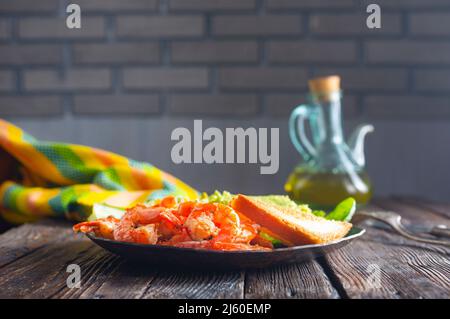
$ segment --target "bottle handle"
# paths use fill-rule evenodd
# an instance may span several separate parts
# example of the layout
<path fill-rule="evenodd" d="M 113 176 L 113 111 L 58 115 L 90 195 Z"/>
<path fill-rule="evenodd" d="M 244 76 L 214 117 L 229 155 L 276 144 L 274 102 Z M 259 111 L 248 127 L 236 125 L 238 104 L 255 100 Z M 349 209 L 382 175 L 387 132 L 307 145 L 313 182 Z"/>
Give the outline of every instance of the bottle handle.
<path fill-rule="evenodd" d="M 316 150 L 308 138 L 306 134 L 305 127 L 305 120 L 312 121 L 313 117 L 312 118 L 313 112 L 310 106 L 306 105 L 298 105 L 292 112 L 290 116 L 289 123 L 289 132 L 290 138 L 293 144 L 297 151 L 298 151 L 305 161 L 307 161 L 316 156 Z"/>

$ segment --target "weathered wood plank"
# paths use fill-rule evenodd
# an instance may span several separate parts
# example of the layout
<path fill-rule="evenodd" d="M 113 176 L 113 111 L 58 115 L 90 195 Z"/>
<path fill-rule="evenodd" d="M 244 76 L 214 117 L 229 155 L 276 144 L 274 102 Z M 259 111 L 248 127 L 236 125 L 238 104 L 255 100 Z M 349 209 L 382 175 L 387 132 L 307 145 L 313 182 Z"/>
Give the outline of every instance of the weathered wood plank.
<path fill-rule="evenodd" d="M 0 293 L 0 297 L 35 298 L 197 298 L 242 298 L 244 294 L 244 272 L 213 272 L 205 274 L 204 272 L 174 271 L 159 272 L 146 266 L 123 260 L 110 254 L 95 246 L 81 235 L 74 235 L 66 222 L 49 221 L 42 224 L 24 225 L 5 236 L 15 249 L 19 249 L 22 257 L 0 269 L 0 283 L 3 289 Z M 274 276 L 286 279 L 264 289 L 260 289 L 262 294 L 270 292 L 271 296 L 276 298 L 295 297 L 306 297 L 311 290 L 312 296 L 323 297 L 337 296 L 317 262 L 307 264 L 263 272 L 250 272 L 247 295 L 251 298 L 257 297 L 255 288 L 259 290 L 261 286 L 255 287 L 253 278 Z M 71 262 L 81 266 L 81 289 L 69 289 L 66 285 L 67 274 L 66 269 Z M 36 251 L 35 247 L 42 248 Z"/>
<path fill-rule="evenodd" d="M 391 199 L 380 199 L 373 201 L 375 205 L 385 210 L 393 211 L 401 215 L 403 219 L 402 221 L 407 225 L 413 225 L 417 224 L 427 226 L 432 226 L 438 224 L 445 224 L 450 226 L 450 218 L 447 217 L 428 208 L 419 202 L 412 200 L 409 202 L 405 200 Z"/>
<path fill-rule="evenodd" d="M 316 261 L 312 261 L 294 265 L 287 265 L 274 268 L 248 271 L 246 275 L 245 288 L 245 298 L 269 298 L 273 299 L 278 298 L 297 298 L 301 299 L 308 298 L 338 298 L 340 297 L 321 267 Z"/>
<path fill-rule="evenodd" d="M 442 278 L 449 278 L 448 259 L 434 252 L 423 251 L 419 253 L 414 249 L 401 249 L 403 247 L 389 246 L 381 242 L 373 242 L 361 240 L 346 248 L 327 257 L 327 261 L 341 282 L 343 287 L 350 298 L 449 298 L 450 288 Z M 382 231 L 372 229 L 367 231 L 374 237 Z"/>
<path fill-rule="evenodd" d="M 401 237 L 388 228 L 384 229 L 368 227 L 366 235 L 343 249 L 330 255 L 325 258 L 326 263 L 325 268 L 329 267 L 328 271 L 333 272 L 342 285 L 347 296 L 351 298 L 450 298 L 450 284 L 448 278 L 450 278 L 449 249 L 440 246 L 418 243 Z M 371 207 L 367 209 L 386 209 L 393 210 L 410 219 L 411 222 L 435 222 L 442 219 L 442 216 L 433 216 L 427 219 L 424 211 L 414 207 L 398 206 L 395 201 L 376 201 L 381 207 Z"/>
<path fill-rule="evenodd" d="M 176 271 L 171 270 L 158 273 L 157 277 L 149 284 L 148 288 L 142 298 L 180 298 L 184 299 L 211 298 L 217 299 L 228 298 L 234 299 L 243 298 L 244 284 L 244 271 L 216 271 L 212 270 L 208 272 L 202 271 L 188 271 L 181 269 Z"/>
<path fill-rule="evenodd" d="M 414 205 L 426 210 L 443 216 L 447 218 L 450 218 L 450 204 L 436 203 L 428 201 L 429 200 L 415 198 L 411 197 L 395 197 L 396 200 L 410 205 Z"/>
<path fill-rule="evenodd" d="M 102 284 L 118 266 L 121 262 L 120 258 L 90 243 L 93 246 L 72 262 L 80 266 L 81 272 L 81 279 L 80 288 L 68 288 L 67 285 L 62 285 L 56 293 L 50 295 L 49 297 L 61 299 L 72 298 L 100 298 L 95 295 L 95 293 Z M 60 261 L 60 263 L 65 264 L 65 261 Z M 61 276 L 63 280 L 65 276 Z M 64 275 L 67 277 L 68 274 Z"/>
<path fill-rule="evenodd" d="M 91 265 L 95 270 L 91 271 L 89 275 L 89 281 L 83 285 L 81 290 L 67 289 L 54 297 L 63 298 L 127 299 L 144 298 L 186 298 L 190 299 L 201 298 L 241 298 L 243 294 L 243 285 L 244 281 L 243 272 L 204 272 L 188 271 L 183 269 L 175 270 L 167 270 L 155 269 L 149 265 L 137 262 L 129 261 L 118 258 L 117 264 L 111 272 L 103 272 L 102 269 L 105 265 L 97 259 L 93 259 L 90 263 L 99 265 Z"/>
<path fill-rule="evenodd" d="M 79 297 L 84 291 L 95 290 L 96 286 L 101 284 L 101 277 L 109 273 L 112 262 L 117 258 L 95 245 L 81 234 L 74 234 L 68 222 L 57 220 L 46 220 L 33 224 L 26 224 L 8 231 L 0 236 L 0 284 L 2 288 L 0 292 L 0 297 L 7 298 L 35 298 L 66 297 Z M 81 289 L 69 289 L 65 281 L 69 275 L 66 271 L 68 265 L 73 263 L 79 265 L 81 269 Z"/>
<path fill-rule="evenodd" d="M 98 287 L 93 285 L 92 288 L 89 288 L 79 295 L 80 298 L 109 299 L 137 299 L 142 297 L 146 291 L 149 284 L 153 281 L 157 274 L 156 270 L 144 264 L 131 262 L 121 259 L 118 265 L 109 276 L 105 278 L 100 282 Z M 68 295 L 64 295 L 63 297 L 68 297 Z"/>
<path fill-rule="evenodd" d="M 83 236 L 72 234 L 69 222 L 49 220 L 33 224 L 28 224 L 10 230 L 0 236 L 0 298 L 233 298 L 336 298 L 340 297 L 361 298 L 365 297 L 380 298 L 450 298 L 450 281 L 449 248 L 417 243 L 398 236 L 388 228 L 384 229 L 370 227 L 366 236 L 340 251 L 321 259 L 320 263 L 312 262 L 269 269 L 232 272 L 199 272 L 183 270 L 154 269 L 149 266 L 124 260 L 109 253 L 96 246 Z M 422 206 L 415 202 L 394 199 L 378 201 L 376 209 L 386 209 L 398 212 L 412 225 L 422 223 L 429 225 L 449 222 L 444 214 L 438 212 L 431 206 Z M 71 262 L 81 266 L 81 289 L 69 289 L 66 284 L 67 275 L 66 268 Z M 376 272 L 380 272 L 379 281 L 376 277 Z"/>
<path fill-rule="evenodd" d="M 0 235 L 0 267 L 1 267 L 44 246 L 50 242 L 55 242 L 73 234 L 69 226 L 70 223 L 63 221 L 58 221 L 49 219 L 41 222 L 26 224 L 11 229 Z"/>
<path fill-rule="evenodd" d="M 428 230 L 432 227 L 441 224 L 450 226 L 450 218 L 446 218 L 444 215 L 432 212 L 428 209 L 424 208 L 416 202 L 414 201 L 410 203 L 406 201 L 387 199 L 384 199 L 376 201 L 377 209 L 380 208 L 396 212 L 402 216 L 402 224 L 412 232 L 424 237 L 434 238 L 433 236 L 423 232 L 424 230 Z M 438 245 L 432 245 L 414 242 L 413 243 L 418 247 L 427 248 L 425 249 L 434 250 L 442 253 L 446 253 L 450 250 Z M 397 236 L 400 242 L 406 245 L 408 245 L 409 240 L 405 240 L 403 237 Z M 392 231 L 393 235 L 397 233 Z"/>
<path fill-rule="evenodd" d="M 146 265 L 133 263 L 114 256 L 93 244 L 82 235 L 74 235 L 67 222 L 49 221 L 41 223 L 24 225 L 3 235 L 2 245 L 3 259 L 3 266 L 0 270 L 0 284 L 3 288 L 0 292 L 0 297 L 11 298 L 153 298 L 241 298 L 243 294 L 244 278 L 244 272 L 212 272 L 207 274 L 203 272 L 175 271 L 158 272 Z M 67 266 L 72 263 L 79 265 L 81 269 L 81 288 L 69 289 L 66 284 L 66 280 L 69 274 L 66 272 Z"/>
<path fill-rule="evenodd" d="M 50 296 L 66 285 L 66 279 L 68 275 L 66 271 L 67 264 L 78 262 L 92 246 L 89 242 L 76 240 L 72 238 L 66 238 L 52 243 L 48 243 L 43 247 L 28 254 L 1 268 L 0 269 L 0 285 L 2 288 L 0 291 L 0 297 L 27 298 L 35 297 L 38 298 L 45 298 Z"/>

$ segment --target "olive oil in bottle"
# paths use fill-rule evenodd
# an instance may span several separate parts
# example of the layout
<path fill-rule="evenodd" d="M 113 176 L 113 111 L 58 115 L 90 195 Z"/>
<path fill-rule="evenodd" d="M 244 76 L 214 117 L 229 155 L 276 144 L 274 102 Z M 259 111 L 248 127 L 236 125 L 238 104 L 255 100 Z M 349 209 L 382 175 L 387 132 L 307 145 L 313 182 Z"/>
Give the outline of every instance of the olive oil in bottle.
<path fill-rule="evenodd" d="M 341 102 L 340 79 L 337 75 L 310 80 L 309 84 L 311 93 L 309 97 L 311 102 L 307 105 L 301 105 L 294 109 L 291 115 L 289 123 L 290 137 L 293 144 L 303 158 L 303 162 L 298 165 L 289 176 L 284 189 L 292 199 L 300 203 L 305 203 L 316 209 L 330 210 L 341 201 L 350 196 L 354 198 L 359 205 L 366 204 L 370 199 L 372 189 L 368 174 L 364 170 L 365 163 L 364 156 L 364 136 L 374 129 L 370 124 L 360 126 L 351 138 L 348 144 L 344 141 L 341 119 Z M 305 121 L 309 121 L 312 137 L 311 142 L 305 134 Z"/>
<path fill-rule="evenodd" d="M 371 189 L 368 175 L 364 172 L 359 173 L 358 177 L 364 185 L 357 190 L 350 176 L 340 173 L 335 174 L 326 172 L 322 173 L 318 173 L 308 172 L 297 168 L 289 177 L 285 185 L 285 190 L 292 199 L 300 203 L 308 203 L 314 209 L 320 209 L 328 211 L 333 209 L 336 204 L 348 197 L 353 197 L 359 205 L 363 205 L 367 203 L 371 197 Z"/>

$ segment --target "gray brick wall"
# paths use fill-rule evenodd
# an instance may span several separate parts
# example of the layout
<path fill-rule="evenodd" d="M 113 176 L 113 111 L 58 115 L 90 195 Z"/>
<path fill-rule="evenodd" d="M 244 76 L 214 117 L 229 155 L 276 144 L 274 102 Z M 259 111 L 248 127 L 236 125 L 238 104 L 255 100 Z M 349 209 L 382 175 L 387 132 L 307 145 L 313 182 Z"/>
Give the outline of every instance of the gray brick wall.
<path fill-rule="evenodd" d="M 344 89 L 356 99 L 350 115 L 370 118 L 373 113 L 368 103 L 374 94 L 422 97 L 432 106 L 436 98 L 428 98 L 431 92 L 442 95 L 450 92 L 450 53 L 449 28 L 450 6 L 447 1 L 377 1 L 382 7 L 382 29 L 370 30 L 365 27 L 365 1 L 351 0 L 155 0 L 77 0 L 83 11 L 82 30 L 68 30 L 64 23 L 66 0 L 1 0 L 0 5 L 0 95 L 12 98 L 52 93 L 57 95 L 65 112 L 80 114 L 90 113 L 79 102 L 106 101 L 102 96 L 109 94 L 120 96 L 119 102 L 129 99 L 134 111 L 129 113 L 156 115 L 172 112 L 179 114 L 233 114 L 230 107 L 221 112 L 217 110 L 227 101 L 235 101 L 239 105 L 248 100 L 233 94 L 241 92 L 256 96 L 241 113 L 259 115 L 266 113 L 285 116 L 305 92 L 307 79 L 314 75 L 338 73 L 342 76 Z M 90 109 L 92 113 L 126 114 L 128 105 L 116 102 L 113 107 L 107 102 Z M 0 114 L 14 115 L 14 110 L 0 104 Z M 186 95 L 184 111 L 179 104 L 179 90 Z M 218 107 L 199 101 L 200 97 L 217 102 Z M 88 101 L 78 95 L 87 92 L 94 94 Z M 274 105 L 274 101 L 290 101 L 291 105 Z M 150 95 L 158 100 L 146 104 L 144 99 Z M 26 109 L 18 109 L 18 116 L 28 115 Z M 390 112 L 380 110 L 375 113 L 389 117 Z M 419 117 L 426 113 L 426 109 L 413 113 Z M 30 116 L 37 113 L 28 108 Z M 390 108 L 387 103 L 378 108 Z M 287 100 L 279 96 L 291 96 Z"/>
<path fill-rule="evenodd" d="M 287 117 L 294 106 L 304 102 L 308 79 L 313 76 L 334 73 L 341 74 L 345 93 L 344 113 L 350 127 L 364 120 L 375 122 L 387 132 L 412 140 L 404 158 L 413 158 L 417 149 L 437 150 L 425 160 L 418 160 L 407 169 L 398 164 L 399 179 L 408 180 L 410 174 L 428 166 L 443 167 L 450 156 L 444 133 L 436 133 L 436 126 L 449 133 L 450 105 L 450 0 L 444 0 L 108 0 L 0 0 L 0 116 L 22 123 L 38 134 L 46 135 L 51 130 L 38 124 L 45 120 L 62 123 L 73 133 L 78 125 L 104 119 L 125 127 L 136 124 L 143 135 L 147 130 L 143 120 L 164 123 L 162 129 L 203 117 L 222 123 L 239 123 L 286 126 Z M 403 183 L 390 181 L 385 174 L 384 147 L 388 148 L 385 134 L 378 133 L 368 145 L 379 152 L 369 152 L 369 168 L 379 187 L 377 192 L 395 193 L 408 191 L 434 197 L 431 186 L 411 188 Z M 73 1 L 82 7 L 82 30 L 68 30 L 65 26 L 65 6 Z M 366 5 L 373 2 L 382 6 L 382 29 L 370 30 L 365 27 Z M 136 144 L 136 149 L 119 150 L 130 156 L 164 164 L 169 152 L 166 139 L 162 145 L 164 154 L 155 159 L 138 150 L 143 146 Z M 86 132 L 66 136 L 70 141 L 90 144 L 89 133 L 95 134 L 96 126 L 87 125 Z M 426 178 L 422 173 L 413 175 L 438 189 L 446 188 L 439 176 Z M 287 136 L 281 150 L 289 157 L 296 158 Z M 284 167 L 273 184 L 281 185 L 293 163 Z M 232 182 L 227 174 L 224 178 L 231 188 L 242 183 L 242 178 Z M 108 149 L 109 143 L 105 135 L 97 145 Z M 435 198 L 450 198 L 442 192 Z M 422 129 L 416 133 L 412 128 L 415 124 Z"/>

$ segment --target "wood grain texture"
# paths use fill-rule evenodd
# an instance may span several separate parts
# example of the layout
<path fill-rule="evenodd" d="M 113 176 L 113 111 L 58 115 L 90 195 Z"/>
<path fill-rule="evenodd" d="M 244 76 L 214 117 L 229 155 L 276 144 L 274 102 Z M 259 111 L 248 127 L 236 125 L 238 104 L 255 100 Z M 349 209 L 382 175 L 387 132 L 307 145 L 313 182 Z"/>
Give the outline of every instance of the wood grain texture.
<path fill-rule="evenodd" d="M 399 236 L 387 226 L 367 221 L 363 222 L 367 229 L 367 234 L 343 249 L 320 259 L 295 265 L 288 265 L 267 269 L 240 271 L 220 271 L 202 272 L 179 269 L 163 269 L 122 259 L 107 252 L 94 244 L 82 235 L 73 234 L 68 221 L 46 220 L 37 223 L 23 225 L 9 230 L 0 236 L 0 298 L 116 298 L 123 299 L 134 298 L 257 298 L 450 298 L 450 250 L 445 247 L 414 242 Z M 374 205 L 366 209 L 389 210 L 402 214 L 407 226 L 413 226 L 419 223 L 429 225 L 449 223 L 447 206 L 408 198 L 376 200 Z M 81 288 L 69 289 L 65 282 L 69 275 L 66 271 L 68 265 L 74 263 L 81 267 Z"/>
<path fill-rule="evenodd" d="M 86 241 L 79 241 L 81 240 L 71 238 L 61 239 L 57 241 L 47 243 L 45 246 L 30 253 L 1 268 L 0 269 L 0 285 L 2 288 L 0 292 L 0 297 L 29 298 L 47 298 L 66 286 L 66 279 L 68 275 L 66 271 L 68 265 L 72 263 L 79 263 L 84 259 L 89 258 L 89 250 L 94 248 L 92 244 Z"/>
<path fill-rule="evenodd" d="M 449 298 L 450 288 L 446 279 L 450 276 L 448 261 L 449 257 L 435 252 L 397 245 L 386 245 L 384 230 L 374 230 L 370 229 L 367 235 L 368 239 L 357 242 L 337 253 L 331 255 L 325 258 L 340 281 L 348 297 L 353 298 Z"/>
<path fill-rule="evenodd" d="M 440 213 L 428 206 L 423 202 L 412 199 L 408 200 L 402 199 L 385 199 L 381 200 L 375 200 L 374 204 L 383 210 L 388 210 L 393 211 L 401 215 L 403 218 L 402 222 L 406 225 L 411 224 L 411 225 L 418 224 L 428 226 L 432 226 L 438 224 L 445 224 L 450 226 L 450 218 L 444 214 L 442 214 L 443 210 Z"/>
<path fill-rule="evenodd" d="M 59 240 L 65 237 L 73 235 L 73 233 L 69 227 L 70 224 L 64 221 L 45 220 L 37 223 L 32 223 L 13 228 L 3 234 L 0 235 L 0 267 L 1 267 L 44 246 L 50 242 Z"/>
<path fill-rule="evenodd" d="M 180 298 L 184 299 L 211 298 L 229 298 L 234 299 L 239 298 L 243 298 L 244 276 L 244 272 L 239 271 L 231 272 L 216 272 L 212 270 L 211 272 L 187 272 L 182 269 L 160 272 L 153 282 L 151 282 L 146 292 L 142 297 L 145 298 Z"/>
<path fill-rule="evenodd" d="M 311 298 L 339 298 L 339 296 L 321 267 L 316 261 L 312 261 L 294 265 L 287 265 L 274 268 L 248 271 L 246 275 L 245 288 L 245 298 L 296 298 L 300 299 Z"/>
<path fill-rule="evenodd" d="M 450 218 L 450 204 L 435 203 L 427 200 L 411 197 L 396 197 L 395 199 L 399 202 L 404 203 L 422 208 L 423 209 L 431 212 L 435 214 L 441 215 L 446 218 Z"/>
<path fill-rule="evenodd" d="M 73 296 L 79 297 L 87 288 L 91 290 L 95 283 L 100 284 L 102 280 L 95 280 L 103 274 L 108 273 L 110 265 L 109 260 L 116 258 L 95 245 L 82 235 L 74 235 L 69 222 L 51 219 L 32 224 L 26 224 L 13 229 L 0 236 L 0 284 L 2 288 L 0 292 L 0 298 L 50 298 L 54 296 L 62 297 Z M 68 275 L 67 266 L 73 263 L 81 267 L 82 284 L 81 289 L 68 289 L 66 282 Z"/>
<path fill-rule="evenodd" d="M 154 269 L 149 268 L 145 265 L 137 264 L 115 257 L 119 259 L 118 264 L 107 276 L 102 276 L 101 280 L 96 279 L 90 283 L 92 284 L 79 295 L 79 298 L 110 299 L 137 299 L 143 296 L 150 282 L 156 277 L 157 273 Z M 78 297 L 68 291 L 63 295 L 54 297 L 69 298 Z M 97 267 L 100 273 L 102 269 Z"/>
<path fill-rule="evenodd" d="M 401 237 L 388 228 L 381 228 L 367 227 L 367 233 L 359 240 L 339 251 L 326 257 L 324 266 L 329 272 L 333 273 L 345 291 L 346 295 L 350 298 L 450 298 L 450 284 L 448 279 L 450 276 L 449 249 L 441 246 L 418 243 Z M 383 208 L 398 212 L 412 223 L 421 222 L 430 222 L 442 221 L 442 216 L 427 216 L 426 212 L 416 207 L 412 207 L 389 200 L 376 201 L 378 207 L 374 206 L 367 208 L 379 210 Z"/>
<path fill-rule="evenodd" d="M 75 288 L 69 289 L 65 283 L 65 281 L 68 275 L 67 273 L 61 275 L 60 279 L 64 279 L 64 285 L 55 293 L 47 296 L 51 298 L 81 298 L 85 299 L 90 298 L 101 298 L 96 293 L 97 290 L 116 268 L 120 262 L 119 258 L 105 251 L 89 242 L 90 248 L 72 262 L 80 266 L 81 270 L 81 283 L 79 289 Z M 66 263 L 63 259 L 60 263 Z"/>

